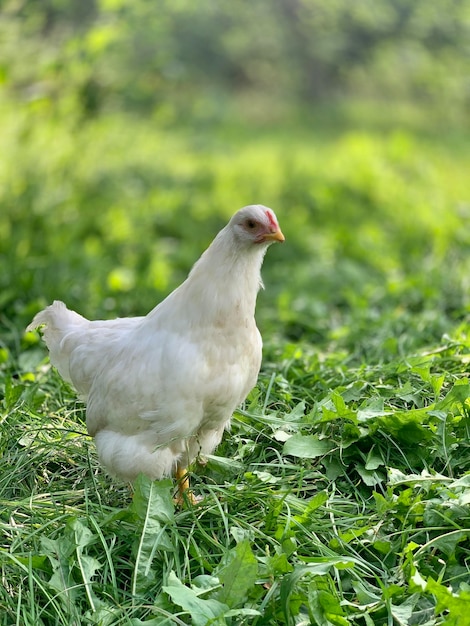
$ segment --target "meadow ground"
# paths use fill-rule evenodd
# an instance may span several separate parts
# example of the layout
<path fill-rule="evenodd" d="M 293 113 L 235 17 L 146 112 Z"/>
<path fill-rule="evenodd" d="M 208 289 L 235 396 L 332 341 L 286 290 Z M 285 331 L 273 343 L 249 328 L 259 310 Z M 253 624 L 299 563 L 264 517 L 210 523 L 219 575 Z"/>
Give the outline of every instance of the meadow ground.
<path fill-rule="evenodd" d="M 203 124 L 174 129 L 120 114 L 75 126 L 4 108 L 0 176 L 0 309 L 1 469 L 0 624 L 24 626 L 211 624 L 358 626 L 467 624 L 470 607 L 470 430 L 469 336 L 470 152 L 467 131 L 401 121 L 399 125 L 363 116 L 305 114 L 302 124 L 260 127 L 222 123 L 209 133 Z M 256 201 L 273 207 L 286 236 L 286 244 L 270 249 L 263 271 L 266 288 L 259 296 L 257 315 L 266 346 L 259 384 L 233 418 L 232 428 L 214 454 L 192 468 L 193 489 L 204 498 L 198 506 L 174 509 L 172 481 L 138 481 L 133 490 L 108 478 L 98 464 L 92 442 L 86 434 L 83 406 L 50 366 L 38 335 L 23 330 L 38 309 L 57 298 L 90 318 L 146 313 L 184 278 L 189 268 L 233 211 Z"/>

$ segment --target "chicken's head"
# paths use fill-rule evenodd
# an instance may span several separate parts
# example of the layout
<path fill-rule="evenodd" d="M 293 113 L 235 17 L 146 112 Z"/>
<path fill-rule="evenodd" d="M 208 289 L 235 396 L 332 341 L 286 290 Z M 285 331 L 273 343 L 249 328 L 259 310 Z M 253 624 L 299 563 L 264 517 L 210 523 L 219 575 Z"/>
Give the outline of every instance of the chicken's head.
<path fill-rule="evenodd" d="M 232 218 L 229 224 L 233 229 L 235 236 L 241 244 L 261 244 L 268 245 L 274 242 L 283 242 L 285 238 L 280 228 L 276 217 L 273 211 L 269 208 L 262 205 L 250 205 L 239 210 Z"/>

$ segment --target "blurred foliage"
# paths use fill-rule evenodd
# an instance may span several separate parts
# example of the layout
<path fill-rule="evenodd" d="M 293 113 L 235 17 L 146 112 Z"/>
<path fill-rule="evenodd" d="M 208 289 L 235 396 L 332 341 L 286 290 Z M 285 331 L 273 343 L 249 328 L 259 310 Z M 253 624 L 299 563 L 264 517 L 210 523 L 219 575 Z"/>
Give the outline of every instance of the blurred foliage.
<path fill-rule="evenodd" d="M 170 0 L 4 0 L 0 7 L 0 384 L 3 429 L 1 439 L 5 588 L 0 596 L 0 620 L 63 624 L 82 619 L 110 623 L 135 621 L 161 624 L 159 613 L 186 615 L 190 598 L 203 611 L 214 601 L 242 619 L 241 596 L 264 614 L 256 624 L 286 624 L 297 618 L 326 624 L 457 623 L 468 609 L 468 515 L 470 216 L 469 80 L 470 0 L 254 0 L 247 2 Z M 129 495 L 105 479 L 82 431 L 83 412 L 68 388 L 44 362 L 46 352 L 36 333 L 23 333 L 35 312 L 56 298 L 90 318 L 144 314 L 181 282 L 196 259 L 235 210 L 256 201 L 274 208 L 287 240 L 269 251 L 263 269 L 266 291 L 260 293 L 257 317 L 265 342 L 263 371 L 243 410 L 235 414 L 232 431 L 202 471 L 209 500 L 193 513 L 182 509 L 170 527 L 173 549 L 151 542 L 148 565 L 167 591 L 151 590 L 141 606 L 129 594 L 133 568 L 133 542 L 148 525 L 123 504 Z M 223 585 L 236 565 L 242 592 L 232 596 Z M 221 577 L 213 591 L 196 587 L 199 573 Z M 57 554 L 67 583 L 58 588 Z"/>
<path fill-rule="evenodd" d="M 253 0 L 249 2 L 171 0 L 83 0 L 79 3 L 61 0 L 5 0 L 1 11 L 0 32 L 1 36 L 0 74 L 6 94 L 55 112 L 77 112 L 87 116 L 118 108 L 154 114 L 167 121 L 189 112 L 206 118 L 220 114 L 230 100 L 237 99 L 263 116 L 276 115 L 288 104 L 357 96 L 399 100 L 405 98 L 441 106 L 443 111 L 463 117 L 470 100 L 468 69 L 470 32 L 470 0 L 334 0 Z"/>
<path fill-rule="evenodd" d="M 396 353 L 402 334 L 408 341 L 433 342 L 466 316 L 468 309 L 468 258 L 470 206 L 467 179 L 470 158 L 464 136 L 442 141 L 404 131 L 331 130 L 327 137 L 312 124 L 303 126 L 301 135 L 285 129 L 258 131 L 254 140 L 243 127 L 220 125 L 209 135 L 197 130 L 163 130 L 156 124 L 120 114 L 90 121 L 76 129 L 52 121 L 31 125 L 31 117 L 4 111 L 7 131 L 3 138 L 4 153 L 9 155 L 0 168 L 1 308 L 7 316 L 25 325 L 36 309 L 58 298 L 90 317 L 145 313 L 177 285 L 232 212 L 244 204 L 260 201 L 275 208 L 288 241 L 270 251 L 263 271 L 268 290 L 260 295 L 259 318 L 264 328 L 279 328 L 290 340 L 307 339 L 319 344 L 337 342 L 360 354 L 364 342 L 383 359 L 385 344 Z"/>
<path fill-rule="evenodd" d="M 169 1 L 86 0 L 82 2 L 7 0 L 0 9 L 1 150 L 0 177 L 0 307 L 3 327 L 25 325 L 37 309 L 58 297 L 89 317 L 145 313 L 178 284 L 223 223 L 239 207 L 257 201 L 275 208 L 289 242 L 269 253 L 264 272 L 268 289 L 260 297 L 259 317 L 262 328 L 279 329 L 290 341 L 309 339 L 317 344 L 336 345 L 358 356 L 384 358 L 384 345 L 393 353 L 403 348 L 402 342 L 431 342 L 466 317 L 468 306 L 468 222 L 470 218 L 468 129 L 463 119 L 468 102 L 467 54 L 470 1 L 395 1 L 255 0 L 249 3 Z"/>

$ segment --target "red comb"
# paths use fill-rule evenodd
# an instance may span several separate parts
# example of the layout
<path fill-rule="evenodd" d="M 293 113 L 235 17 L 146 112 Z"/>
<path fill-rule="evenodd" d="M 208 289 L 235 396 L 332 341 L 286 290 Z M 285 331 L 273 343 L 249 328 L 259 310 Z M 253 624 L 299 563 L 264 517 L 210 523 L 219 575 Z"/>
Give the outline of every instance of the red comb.
<path fill-rule="evenodd" d="M 272 227 L 277 230 L 279 228 L 277 222 L 273 213 L 269 210 L 270 209 L 266 210 L 266 215 Z"/>

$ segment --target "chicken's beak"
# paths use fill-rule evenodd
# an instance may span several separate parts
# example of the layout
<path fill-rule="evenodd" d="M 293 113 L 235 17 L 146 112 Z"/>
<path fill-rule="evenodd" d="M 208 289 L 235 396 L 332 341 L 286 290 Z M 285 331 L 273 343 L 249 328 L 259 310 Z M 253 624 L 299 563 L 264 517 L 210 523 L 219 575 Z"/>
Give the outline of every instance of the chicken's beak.
<path fill-rule="evenodd" d="M 278 230 L 268 233 L 263 236 L 263 241 L 276 242 L 283 242 L 285 241 L 285 237 L 280 229 L 278 229 Z"/>

